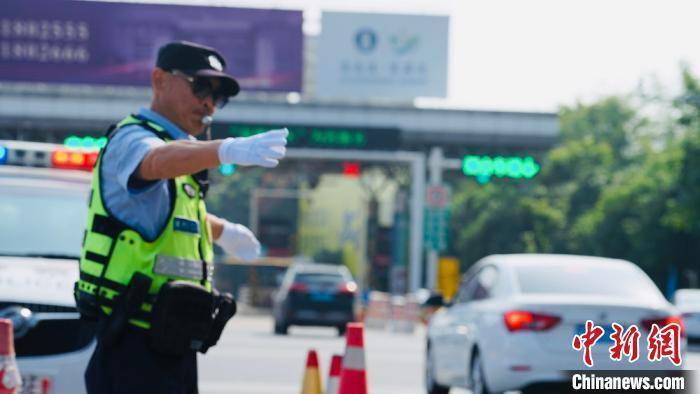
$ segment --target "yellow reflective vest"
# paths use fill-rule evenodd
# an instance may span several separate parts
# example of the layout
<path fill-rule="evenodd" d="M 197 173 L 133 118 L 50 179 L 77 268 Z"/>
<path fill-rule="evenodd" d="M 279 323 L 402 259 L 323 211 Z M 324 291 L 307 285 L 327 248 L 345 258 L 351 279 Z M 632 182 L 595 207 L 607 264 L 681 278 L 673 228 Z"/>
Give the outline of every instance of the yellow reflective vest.
<path fill-rule="evenodd" d="M 75 287 L 75 296 L 79 306 L 88 304 L 96 307 L 96 312 L 109 315 L 117 296 L 125 291 L 134 273 L 139 272 L 153 279 L 148 298 L 129 321 L 132 324 L 146 329 L 150 328 L 150 314 L 154 299 L 163 284 L 171 280 L 184 280 L 201 284 L 211 292 L 211 286 L 213 249 L 210 231 L 206 219 L 207 213 L 204 201 L 204 192 L 193 175 L 187 175 L 168 180 L 171 204 L 167 223 L 155 239 L 146 239 L 135 230 L 119 220 L 106 209 L 101 192 L 101 167 L 104 147 L 98 157 L 93 174 L 88 216 L 80 262 L 80 277 Z M 132 114 L 118 123 L 109 138 L 122 127 L 138 124 L 167 142 L 172 139 L 160 125 Z"/>

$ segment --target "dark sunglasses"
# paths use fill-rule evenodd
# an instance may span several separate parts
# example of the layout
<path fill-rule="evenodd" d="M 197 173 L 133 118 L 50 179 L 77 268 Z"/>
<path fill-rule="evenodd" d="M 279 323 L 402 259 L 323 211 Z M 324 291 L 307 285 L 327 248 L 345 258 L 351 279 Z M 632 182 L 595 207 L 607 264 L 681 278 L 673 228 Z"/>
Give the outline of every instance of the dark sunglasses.
<path fill-rule="evenodd" d="M 171 74 L 182 78 L 189 82 L 193 95 L 200 99 L 204 99 L 208 97 L 212 97 L 214 103 L 217 108 L 221 109 L 228 103 L 229 97 L 214 89 L 211 80 L 207 78 L 193 77 L 178 70 L 170 70 Z"/>

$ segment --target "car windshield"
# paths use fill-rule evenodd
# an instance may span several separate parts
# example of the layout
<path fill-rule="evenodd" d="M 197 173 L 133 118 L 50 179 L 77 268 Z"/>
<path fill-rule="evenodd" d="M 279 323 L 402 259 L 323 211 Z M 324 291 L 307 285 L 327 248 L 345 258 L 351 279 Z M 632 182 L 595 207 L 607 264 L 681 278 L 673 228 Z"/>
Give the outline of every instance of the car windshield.
<path fill-rule="evenodd" d="M 308 285 L 334 285 L 342 283 L 345 281 L 342 275 L 338 274 L 326 273 L 300 273 L 296 275 L 295 280 L 296 283 L 300 283 Z"/>
<path fill-rule="evenodd" d="M 617 264 L 592 264 L 588 265 L 580 264 L 555 264 L 540 264 L 519 266 L 515 268 L 517 278 L 522 292 L 532 294 L 576 294 L 610 296 L 617 297 L 642 299 L 657 301 L 663 298 L 657 287 L 643 272 L 632 266 Z"/>
<path fill-rule="evenodd" d="M 77 258 L 80 254 L 83 232 L 85 225 L 87 212 L 86 195 L 83 190 L 68 190 L 53 188 L 36 187 L 9 185 L 2 185 L 3 191 L 0 195 L 0 249 L 0 255 L 23 256 L 68 257 Z"/>
<path fill-rule="evenodd" d="M 675 303 L 680 306 L 695 306 L 700 307 L 700 291 L 679 291 L 675 297 Z"/>

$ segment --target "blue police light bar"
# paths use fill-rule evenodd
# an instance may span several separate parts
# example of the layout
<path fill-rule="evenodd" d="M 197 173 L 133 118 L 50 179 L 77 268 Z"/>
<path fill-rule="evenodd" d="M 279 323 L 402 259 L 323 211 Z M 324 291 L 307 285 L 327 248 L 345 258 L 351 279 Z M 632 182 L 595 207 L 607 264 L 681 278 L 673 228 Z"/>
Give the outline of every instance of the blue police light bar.
<path fill-rule="evenodd" d="M 0 164 L 16 166 L 35 167 L 51 167 L 51 158 L 53 150 L 60 149 L 61 145 L 39 142 L 8 140 L 0 140 Z"/>

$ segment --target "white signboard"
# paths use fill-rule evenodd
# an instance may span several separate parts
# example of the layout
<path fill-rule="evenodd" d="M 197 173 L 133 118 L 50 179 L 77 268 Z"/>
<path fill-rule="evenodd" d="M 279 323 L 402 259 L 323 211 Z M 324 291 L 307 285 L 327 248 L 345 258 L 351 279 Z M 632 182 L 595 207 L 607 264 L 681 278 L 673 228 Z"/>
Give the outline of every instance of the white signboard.
<path fill-rule="evenodd" d="M 446 97 L 449 16 L 434 16 L 325 12 L 322 16 L 322 27 L 317 54 L 316 95 L 321 98 L 386 99 L 410 100 L 418 96 L 433 97 Z"/>

